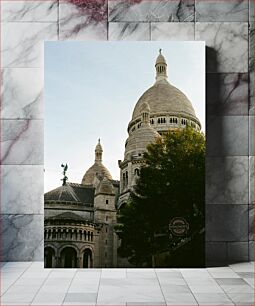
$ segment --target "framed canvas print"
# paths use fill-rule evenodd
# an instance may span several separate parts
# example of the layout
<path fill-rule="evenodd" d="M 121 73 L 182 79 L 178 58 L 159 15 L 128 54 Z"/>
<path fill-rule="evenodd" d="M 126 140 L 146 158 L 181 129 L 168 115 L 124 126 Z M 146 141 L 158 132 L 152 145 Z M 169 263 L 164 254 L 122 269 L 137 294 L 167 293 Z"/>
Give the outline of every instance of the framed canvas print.
<path fill-rule="evenodd" d="M 167 267 L 204 267 L 205 261 L 205 128 L 205 42 L 45 42 L 45 163 L 44 228 L 44 267 L 70 268 Z"/>

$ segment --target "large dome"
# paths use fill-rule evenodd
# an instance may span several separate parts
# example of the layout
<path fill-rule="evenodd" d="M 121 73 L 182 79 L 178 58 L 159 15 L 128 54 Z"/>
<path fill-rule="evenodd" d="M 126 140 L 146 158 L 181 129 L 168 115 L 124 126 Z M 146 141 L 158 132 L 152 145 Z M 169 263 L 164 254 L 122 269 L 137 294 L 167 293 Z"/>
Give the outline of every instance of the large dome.
<path fill-rule="evenodd" d="M 150 107 L 150 115 L 152 116 L 155 114 L 178 114 L 182 115 L 189 116 L 196 118 L 195 112 L 189 99 L 180 90 L 173 86 L 165 79 L 159 80 L 142 95 L 138 101 L 133 111 L 132 120 L 138 119 L 141 115 L 141 108 L 144 103 L 148 103 Z"/>

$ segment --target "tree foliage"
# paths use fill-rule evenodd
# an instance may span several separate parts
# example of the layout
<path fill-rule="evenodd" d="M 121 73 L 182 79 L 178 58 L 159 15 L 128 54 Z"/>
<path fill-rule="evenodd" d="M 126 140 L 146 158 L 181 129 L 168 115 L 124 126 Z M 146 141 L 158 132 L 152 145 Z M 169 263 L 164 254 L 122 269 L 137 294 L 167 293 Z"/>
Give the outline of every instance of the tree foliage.
<path fill-rule="evenodd" d="M 121 239 L 121 245 L 119 249 L 119 254 L 125 257 L 129 257 L 130 262 L 138 266 L 154 266 L 153 258 L 158 255 L 168 251 L 170 255 L 172 263 L 175 261 L 174 256 L 175 252 L 181 258 L 181 249 L 186 250 L 192 250 L 192 245 L 196 246 L 196 250 L 193 250 L 195 255 L 203 257 L 203 239 L 201 239 L 201 233 L 204 227 L 205 170 L 205 138 L 203 134 L 188 127 L 186 128 L 169 132 L 161 138 L 157 139 L 156 143 L 148 146 L 147 150 L 144 154 L 144 165 L 141 169 L 140 176 L 128 202 L 125 206 L 121 208 L 119 217 L 118 234 Z M 169 231 L 169 221 L 176 217 L 182 217 L 186 219 L 189 224 L 189 230 L 186 237 L 182 237 L 171 235 Z M 184 243 L 185 247 L 180 247 L 185 239 L 190 242 Z M 197 246 L 197 239 L 198 235 L 200 241 Z"/>

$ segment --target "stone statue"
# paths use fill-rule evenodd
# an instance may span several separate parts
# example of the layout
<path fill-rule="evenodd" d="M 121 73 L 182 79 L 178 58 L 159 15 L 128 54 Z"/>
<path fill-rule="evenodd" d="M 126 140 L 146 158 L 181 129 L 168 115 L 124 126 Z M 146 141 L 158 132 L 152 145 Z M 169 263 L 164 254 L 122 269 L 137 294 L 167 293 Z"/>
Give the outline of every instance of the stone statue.
<path fill-rule="evenodd" d="M 62 186 L 65 186 L 68 179 L 68 176 L 67 178 L 66 174 L 68 167 L 68 165 L 67 164 L 63 165 L 65 164 L 61 164 L 61 166 L 63 169 L 63 174 L 64 176 L 61 180 L 63 181 Z"/>

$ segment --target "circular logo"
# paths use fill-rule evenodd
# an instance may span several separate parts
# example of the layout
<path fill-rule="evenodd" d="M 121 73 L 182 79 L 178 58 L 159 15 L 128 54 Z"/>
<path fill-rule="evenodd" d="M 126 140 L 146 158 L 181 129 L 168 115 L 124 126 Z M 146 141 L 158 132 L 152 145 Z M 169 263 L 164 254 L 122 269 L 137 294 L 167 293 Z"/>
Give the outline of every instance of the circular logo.
<path fill-rule="evenodd" d="M 182 236 L 186 235 L 187 232 L 189 228 L 189 225 L 185 218 L 179 217 L 177 217 L 170 220 L 169 226 L 169 230 L 173 233 L 171 234 L 178 236 Z"/>

